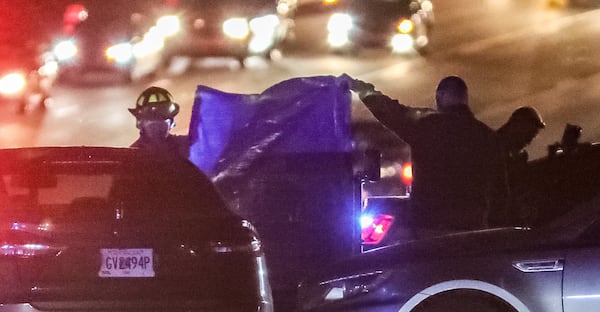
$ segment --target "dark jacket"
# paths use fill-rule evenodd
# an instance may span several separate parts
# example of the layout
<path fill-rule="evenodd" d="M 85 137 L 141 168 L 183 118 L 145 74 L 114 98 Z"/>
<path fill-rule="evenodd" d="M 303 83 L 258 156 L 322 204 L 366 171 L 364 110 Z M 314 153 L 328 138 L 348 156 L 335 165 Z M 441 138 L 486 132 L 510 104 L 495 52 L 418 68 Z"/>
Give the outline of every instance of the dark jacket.
<path fill-rule="evenodd" d="M 175 135 L 169 134 L 165 139 L 159 142 L 153 141 L 141 136 L 129 146 L 147 150 L 152 153 L 154 153 L 160 156 L 177 156 L 182 157 L 186 159 L 189 157 L 189 137 L 185 135 Z"/>
<path fill-rule="evenodd" d="M 372 94 L 361 99 L 377 119 L 396 134 L 411 147 L 411 156 L 413 164 L 413 181 L 411 199 L 411 224 L 418 228 L 445 230 L 468 230 L 488 227 L 489 215 L 500 216 L 505 215 L 507 191 L 504 168 L 495 133 L 491 128 L 476 119 L 467 106 L 452 112 L 439 113 L 408 107 L 382 94 Z"/>

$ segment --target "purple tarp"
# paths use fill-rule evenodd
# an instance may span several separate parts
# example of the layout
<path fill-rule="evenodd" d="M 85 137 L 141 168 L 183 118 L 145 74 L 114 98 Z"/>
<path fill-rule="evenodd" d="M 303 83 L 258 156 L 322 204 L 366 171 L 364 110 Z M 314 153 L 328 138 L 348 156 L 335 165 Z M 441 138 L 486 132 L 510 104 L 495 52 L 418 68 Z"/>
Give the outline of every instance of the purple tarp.
<path fill-rule="evenodd" d="M 276 84 L 259 94 L 239 94 L 223 92 L 206 86 L 198 85 L 189 129 L 190 143 L 190 160 L 216 181 L 224 176 L 239 175 L 257 159 L 263 156 L 300 153 L 345 152 L 351 150 L 351 94 L 347 84 L 342 78 L 331 76 L 314 76 L 289 79 Z"/>

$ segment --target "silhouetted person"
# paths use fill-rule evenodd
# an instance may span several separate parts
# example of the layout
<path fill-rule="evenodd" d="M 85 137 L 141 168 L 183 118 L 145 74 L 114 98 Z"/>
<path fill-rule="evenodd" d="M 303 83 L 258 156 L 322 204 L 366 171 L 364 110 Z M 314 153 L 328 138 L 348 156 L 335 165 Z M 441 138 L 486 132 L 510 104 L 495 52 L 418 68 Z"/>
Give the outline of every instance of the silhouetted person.
<path fill-rule="evenodd" d="M 524 106 L 516 109 L 511 115 L 507 122 L 500 127 L 497 131 L 503 148 L 505 150 L 507 159 L 511 162 L 526 162 L 528 159 L 528 155 L 525 149 L 539 133 L 543 129 L 545 128 L 545 124 L 540 114 L 535 108 L 528 106 Z"/>
<path fill-rule="evenodd" d="M 169 131 L 175 126 L 174 117 L 179 113 L 179 105 L 173 101 L 171 94 L 165 89 L 158 87 L 150 87 L 143 91 L 137 100 L 136 107 L 128 109 L 136 118 L 136 125 L 140 132 L 139 138 L 131 144 L 131 147 L 137 147 L 158 155 L 176 155 L 187 159 L 189 155 L 189 151 L 188 136 L 173 135 Z"/>
<path fill-rule="evenodd" d="M 350 89 L 358 93 L 359 97 L 378 120 L 410 145 L 414 179 L 412 187 L 411 202 L 412 224 L 418 229 L 424 229 L 438 233 L 486 228 L 488 224 L 488 214 L 493 209 L 505 209 L 507 190 L 503 164 L 495 132 L 486 125 L 475 118 L 468 105 L 468 90 L 464 81 L 458 76 L 447 76 L 440 81 L 436 90 L 436 100 L 437 112 L 427 109 L 414 108 L 404 105 L 374 89 L 373 85 L 356 79 L 349 79 Z"/>
<path fill-rule="evenodd" d="M 525 225 L 531 222 L 530 220 L 535 217 L 536 213 L 530 205 L 525 203 L 525 197 L 529 196 L 529 188 L 533 182 L 528 164 L 528 154 L 525 149 L 539 133 L 545 127 L 545 123 L 539 113 L 535 108 L 528 106 L 523 106 L 516 109 L 509 118 L 497 131 L 505 162 L 508 183 L 510 191 L 510 203 L 507 210 L 494 212 L 491 223 L 498 226 L 509 225 L 509 226 L 520 225 Z"/>

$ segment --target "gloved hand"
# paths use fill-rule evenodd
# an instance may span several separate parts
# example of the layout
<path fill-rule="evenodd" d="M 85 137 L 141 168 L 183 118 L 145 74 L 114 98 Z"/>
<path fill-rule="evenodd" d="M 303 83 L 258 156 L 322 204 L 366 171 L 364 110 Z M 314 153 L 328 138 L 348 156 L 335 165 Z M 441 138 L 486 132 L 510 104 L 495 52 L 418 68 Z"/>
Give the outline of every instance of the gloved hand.
<path fill-rule="evenodd" d="M 345 74 L 343 74 L 339 76 L 340 78 L 348 83 L 350 90 L 354 91 L 354 92 L 358 93 L 359 97 L 361 98 L 367 94 L 370 93 L 375 92 L 375 89 L 373 84 L 365 82 L 359 79 L 352 78 L 352 77 L 344 73 Z"/>
<path fill-rule="evenodd" d="M 350 88 L 350 90 L 352 90 L 352 86 L 354 78 L 345 73 L 344 73 L 337 77 L 338 78 L 342 81 L 347 83 Z"/>

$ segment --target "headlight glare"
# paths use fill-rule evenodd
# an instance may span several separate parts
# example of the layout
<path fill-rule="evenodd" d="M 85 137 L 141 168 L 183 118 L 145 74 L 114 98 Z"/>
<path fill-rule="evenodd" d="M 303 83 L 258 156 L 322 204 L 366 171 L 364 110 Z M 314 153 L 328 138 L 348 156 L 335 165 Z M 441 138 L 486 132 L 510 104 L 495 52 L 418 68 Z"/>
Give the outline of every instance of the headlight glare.
<path fill-rule="evenodd" d="M 59 66 L 57 62 L 55 61 L 49 61 L 44 64 L 38 69 L 38 73 L 43 76 L 48 76 L 55 75 L 58 71 Z"/>
<path fill-rule="evenodd" d="M 402 33 L 403 34 L 408 34 L 412 32 L 414 28 L 414 24 L 411 20 L 407 19 L 403 19 L 398 22 L 397 27 L 398 32 Z"/>
<path fill-rule="evenodd" d="M 352 28 L 352 24 L 353 24 L 351 16 L 347 14 L 339 13 L 334 13 L 330 18 L 327 25 L 327 28 L 329 32 L 346 32 Z"/>
<path fill-rule="evenodd" d="M 249 27 L 248 22 L 245 18 L 230 18 L 223 23 L 223 32 L 228 36 L 235 39 L 243 39 L 249 36 L 250 31 Z"/>
<path fill-rule="evenodd" d="M 17 72 L 13 72 L 6 75 L 0 78 L 0 94 L 11 95 L 21 92 L 26 86 L 26 78 L 24 73 Z"/>
<path fill-rule="evenodd" d="M 392 47 L 393 52 L 398 53 L 407 53 L 411 51 L 412 51 L 414 44 L 414 40 L 412 36 L 407 34 L 397 34 L 392 37 L 392 38 L 390 43 Z"/>
<path fill-rule="evenodd" d="M 328 34 L 327 41 L 329 45 L 335 48 L 343 47 L 349 43 L 348 33 L 346 32 L 343 33 L 339 32 L 332 32 Z"/>
<path fill-rule="evenodd" d="M 116 62 L 122 64 L 130 62 L 133 57 L 133 51 L 131 43 L 120 43 L 107 48 L 105 53 L 107 58 Z"/>
<path fill-rule="evenodd" d="M 71 59 L 77 55 L 78 51 L 77 45 L 76 45 L 74 41 L 70 40 L 60 41 L 53 49 L 53 52 L 59 62 L 67 61 Z"/>
<path fill-rule="evenodd" d="M 164 37 L 169 37 L 174 35 L 178 33 L 181 29 L 181 25 L 179 17 L 172 15 L 163 16 L 158 19 L 156 23 L 156 31 Z"/>
<path fill-rule="evenodd" d="M 433 5 L 431 1 L 427 0 L 421 3 L 421 6 L 424 11 L 431 12 L 433 9 Z"/>
<path fill-rule="evenodd" d="M 273 34 L 275 29 L 279 23 L 279 18 L 275 15 L 271 14 L 251 19 L 249 23 L 250 30 L 255 34 Z"/>

